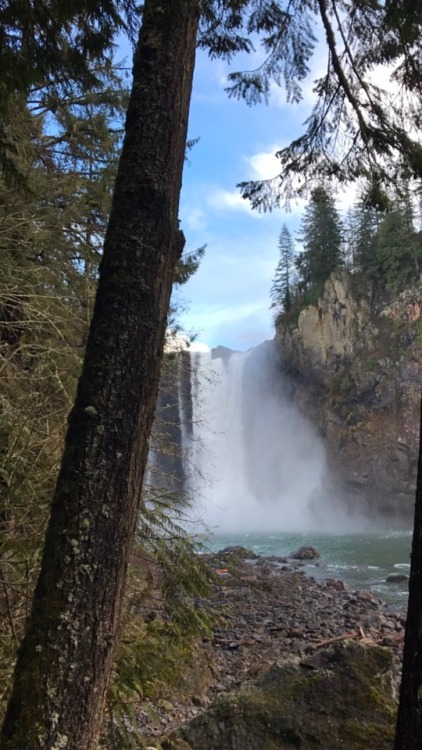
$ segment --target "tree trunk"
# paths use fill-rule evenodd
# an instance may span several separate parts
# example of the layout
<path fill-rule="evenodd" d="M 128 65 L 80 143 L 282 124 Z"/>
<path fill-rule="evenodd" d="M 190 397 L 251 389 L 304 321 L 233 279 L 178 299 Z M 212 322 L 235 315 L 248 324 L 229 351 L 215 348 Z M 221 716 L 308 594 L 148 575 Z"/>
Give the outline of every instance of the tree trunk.
<path fill-rule="evenodd" d="M 422 401 L 421 404 L 421 421 L 417 485 L 416 492 L 415 513 L 409 585 L 409 595 L 403 659 L 403 669 L 394 750 L 420 750 L 422 739 Z"/>
<path fill-rule="evenodd" d="M 132 92 L 127 114 L 125 137 L 105 243 L 96 302 L 76 399 L 70 418 L 63 459 L 52 506 L 41 569 L 27 632 L 19 652 L 12 691 L 1 739 L 1 750 L 89 750 L 97 746 L 105 693 L 110 674 L 123 597 L 129 551 L 138 514 L 149 437 L 154 411 L 169 303 L 175 268 L 185 242 L 178 226 L 178 209 L 194 63 L 199 6 L 197 0 L 147 0 L 134 64 Z"/>

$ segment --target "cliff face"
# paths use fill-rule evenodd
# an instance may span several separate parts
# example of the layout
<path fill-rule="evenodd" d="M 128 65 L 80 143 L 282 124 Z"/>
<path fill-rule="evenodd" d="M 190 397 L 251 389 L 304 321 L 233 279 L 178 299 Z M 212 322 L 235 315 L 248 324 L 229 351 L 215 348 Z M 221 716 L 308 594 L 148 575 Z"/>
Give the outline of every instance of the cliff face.
<path fill-rule="evenodd" d="M 301 409 L 318 427 L 325 440 L 330 464 L 343 483 L 350 502 L 361 507 L 373 517 L 406 521 L 412 519 L 416 479 L 422 375 L 422 287 L 406 291 L 394 302 L 376 307 L 370 303 L 369 289 L 360 286 L 356 278 L 344 273 L 331 275 L 317 306 L 309 306 L 301 312 L 296 326 L 279 323 L 276 330 L 276 342 L 282 358 L 283 368 L 290 376 L 293 397 Z"/>

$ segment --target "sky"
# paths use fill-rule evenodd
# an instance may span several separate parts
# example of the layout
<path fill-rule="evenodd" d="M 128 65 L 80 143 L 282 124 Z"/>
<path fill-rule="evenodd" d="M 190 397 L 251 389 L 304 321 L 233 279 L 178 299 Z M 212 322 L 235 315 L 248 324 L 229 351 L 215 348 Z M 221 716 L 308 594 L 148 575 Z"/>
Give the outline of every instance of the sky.
<path fill-rule="evenodd" d="M 225 92 L 228 64 L 222 61 L 210 61 L 205 53 L 199 52 L 197 57 L 189 124 L 189 139 L 199 138 L 199 142 L 189 152 L 184 171 L 180 216 L 188 251 L 206 244 L 206 252 L 198 271 L 175 296 L 183 308 L 179 319 L 187 332 L 210 347 L 221 345 L 244 351 L 274 336 L 273 312 L 270 308 L 270 288 L 279 256 L 278 238 L 284 222 L 294 235 L 298 230 L 303 203 L 292 203 L 290 212 L 280 209 L 264 214 L 251 210 L 248 201 L 242 199 L 236 184 L 243 180 L 272 177 L 278 174 L 278 163 L 274 153 L 302 132 L 304 121 L 310 112 L 312 97 L 312 83 L 305 83 L 303 101 L 298 105 L 286 105 L 283 91 L 274 87 L 269 105 L 248 106 L 242 101 L 230 99 Z M 236 62 L 231 69 L 241 69 L 241 63 Z"/>
<path fill-rule="evenodd" d="M 304 132 L 304 123 L 311 113 L 315 100 L 314 81 L 326 73 L 327 53 L 322 33 L 316 29 L 316 34 L 319 39 L 310 64 L 311 71 L 302 86 L 302 101 L 298 104 L 287 104 L 284 90 L 272 85 L 269 105 L 260 104 L 250 108 L 245 102 L 229 98 L 225 91 L 228 73 L 232 70 L 255 69 L 263 59 L 261 51 L 235 58 L 231 67 L 223 60 L 210 60 L 205 51 L 198 51 L 195 72 L 189 124 L 189 138 L 200 140 L 189 153 L 184 171 L 180 215 L 188 252 L 206 244 L 207 249 L 198 271 L 176 295 L 183 309 L 179 319 L 185 330 L 209 347 L 223 345 L 236 350 L 244 351 L 274 336 L 274 311 L 270 309 L 270 289 L 279 257 L 278 240 L 284 222 L 296 240 L 306 200 L 292 201 L 289 212 L 282 208 L 264 214 L 252 210 L 235 185 L 241 181 L 275 177 L 279 172 L 279 164 L 274 154 Z M 386 92 L 395 90 L 391 78 L 392 69 L 377 65 L 372 72 L 370 80 Z M 357 188 L 349 186 L 343 193 L 336 192 L 336 206 L 343 213 L 354 204 Z"/>
<path fill-rule="evenodd" d="M 314 81 L 326 72 L 327 58 L 326 45 L 320 30 L 316 29 L 316 35 L 319 39 L 310 64 L 310 73 L 302 86 L 302 101 L 297 104 L 287 104 L 284 90 L 272 85 L 269 103 L 250 107 L 244 102 L 229 98 L 225 91 L 228 73 L 232 70 L 255 69 L 263 59 L 259 48 L 251 55 L 236 56 L 231 67 L 226 61 L 209 59 L 205 51 L 198 50 L 191 103 L 188 138 L 200 140 L 188 153 L 184 171 L 180 210 L 181 227 L 185 233 L 187 253 L 206 244 L 206 253 L 196 274 L 174 294 L 174 299 L 179 309 L 179 321 L 185 332 L 206 347 L 225 346 L 236 350 L 245 351 L 274 336 L 274 310 L 270 309 L 270 289 L 279 257 L 278 240 L 282 225 L 286 224 L 296 240 L 305 203 L 303 199 L 291 202 L 289 211 L 279 208 L 265 214 L 252 210 L 248 201 L 242 199 L 236 183 L 247 180 L 271 178 L 280 173 L 275 153 L 304 132 L 304 123 L 310 114 L 315 100 Z M 385 90 L 391 89 L 390 70 L 377 66 L 372 73 L 372 81 Z M 355 188 L 348 188 L 342 195 L 336 194 L 338 208 L 343 212 L 353 204 L 356 193 Z M 125 43 L 120 49 L 125 53 L 129 50 Z"/>

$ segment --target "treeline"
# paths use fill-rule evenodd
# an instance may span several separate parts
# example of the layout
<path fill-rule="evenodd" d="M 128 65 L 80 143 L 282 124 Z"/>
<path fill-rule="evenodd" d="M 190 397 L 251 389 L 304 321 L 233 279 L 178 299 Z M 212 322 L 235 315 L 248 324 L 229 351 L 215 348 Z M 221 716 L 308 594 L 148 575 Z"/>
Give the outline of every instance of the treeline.
<path fill-rule="evenodd" d="M 370 285 L 373 300 L 395 295 L 419 281 L 422 268 L 422 231 L 418 231 L 413 200 L 408 190 L 403 190 L 383 213 L 368 206 L 363 196 L 343 218 L 336 206 L 335 197 L 322 185 L 313 191 L 303 217 L 297 239 L 302 249 L 298 249 L 296 243 L 285 224 L 282 228 L 279 239 L 279 258 L 271 289 L 271 304 L 284 319 L 294 318 L 303 307 L 315 303 L 323 291 L 324 283 L 333 271 L 346 269 Z"/>

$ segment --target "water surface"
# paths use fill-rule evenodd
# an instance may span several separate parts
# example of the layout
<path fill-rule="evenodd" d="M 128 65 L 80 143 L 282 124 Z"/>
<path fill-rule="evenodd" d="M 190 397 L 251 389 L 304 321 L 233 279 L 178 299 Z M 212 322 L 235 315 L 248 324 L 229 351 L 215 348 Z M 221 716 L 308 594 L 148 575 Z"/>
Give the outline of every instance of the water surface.
<path fill-rule="evenodd" d="M 400 584 L 386 584 L 387 576 L 394 573 L 409 573 L 410 563 L 411 531 L 389 531 L 377 533 L 330 534 L 321 532 L 287 533 L 215 533 L 208 536 L 206 546 L 214 552 L 227 546 L 238 544 L 252 550 L 259 555 L 275 555 L 286 556 L 302 545 L 312 545 L 321 554 L 319 559 L 305 562 L 302 569 L 317 579 L 332 578 L 341 579 L 348 583 L 351 589 L 370 589 L 378 597 L 398 609 L 405 609 L 407 601 L 407 582 Z"/>

